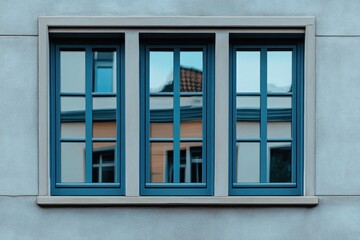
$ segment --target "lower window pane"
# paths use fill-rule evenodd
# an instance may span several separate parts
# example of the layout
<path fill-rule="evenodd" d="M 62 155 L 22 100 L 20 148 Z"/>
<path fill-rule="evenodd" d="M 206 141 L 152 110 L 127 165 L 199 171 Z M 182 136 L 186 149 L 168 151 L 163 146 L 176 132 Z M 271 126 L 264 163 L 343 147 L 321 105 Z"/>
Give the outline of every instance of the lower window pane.
<path fill-rule="evenodd" d="M 290 142 L 268 142 L 267 146 L 268 164 L 269 178 L 269 182 L 280 182 L 282 183 L 291 182 L 292 172 L 291 173 L 292 165 L 292 151 Z"/>
<path fill-rule="evenodd" d="M 85 143 L 83 142 L 62 142 L 61 145 L 61 182 L 66 183 L 72 182 L 73 183 L 85 183 Z"/>
<path fill-rule="evenodd" d="M 174 172 L 173 165 L 173 142 L 151 142 L 150 145 L 150 183 L 172 183 L 174 178 L 173 173 Z"/>
<path fill-rule="evenodd" d="M 260 183 L 260 143 L 246 142 L 241 142 L 236 144 L 236 182 L 241 183 Z"/>

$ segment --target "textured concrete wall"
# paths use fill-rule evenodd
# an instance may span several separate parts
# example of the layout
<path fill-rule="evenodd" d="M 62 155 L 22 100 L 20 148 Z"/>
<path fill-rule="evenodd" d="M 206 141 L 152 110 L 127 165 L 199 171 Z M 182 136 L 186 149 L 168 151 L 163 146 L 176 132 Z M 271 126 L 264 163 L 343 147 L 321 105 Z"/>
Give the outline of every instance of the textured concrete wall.
<path fill-rule="evenodd" d="M 120 0 L 101 1 L 97 0 L 30 1 L 20 0 L 0 0 L 0 7 L 0 198 L 0 239 L 206 239 L 358 239 L 360 232 L 360 160 L 360 94 L 358 94 L 360 87 L 360 23 L 359 18 L 360 2 L 356 0 L 341 1 L 337 0 L 270 0 L 231 0 L 227 1 L 207 0 L 185 0 L 181 1 L 167 0 L 136 0 L 132 1 Z M 141 15 L 172 16 L 176 15 L 247 16 L 316 16 L 317 32 L 316 78 L 317 82 L 316 99 L 317 108 L 316 155 L 316 192 L 320 197 L 320 205 L 313 208 L 292 207 L 184 208 L 124 207 L 108 208 L 41 208 L 34 203 L 38 191 L 37 150 L 37 16 L 59 16 L 61 15 L 115 15 L 126 16 Z"/>

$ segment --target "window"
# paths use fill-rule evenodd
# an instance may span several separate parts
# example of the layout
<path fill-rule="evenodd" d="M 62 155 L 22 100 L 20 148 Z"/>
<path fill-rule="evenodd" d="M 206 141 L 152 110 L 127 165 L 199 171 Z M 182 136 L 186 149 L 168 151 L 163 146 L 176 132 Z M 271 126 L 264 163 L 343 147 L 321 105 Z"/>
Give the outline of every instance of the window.
<path fill-rule="evenodd" d="M 315 193 L 315 19 L 310 17 L 39 17 L 39 96 L 39 195 L 36 202 L 41 205 L 163 205 L 239 205 L 243 204 L 288 205 L 317 205 L 318 199 Z"/>
<path fill-rule="evenodd" d="M 212 186 L 213 176 L 212 172 L 213 160 L 213 114 L 214 110 L 213 101 L 213 70 L 212 47 L 211 43 L 200 44 L 198 38 L 193 44 L 191 39 L 186 39 L 187 44 L 174 44 L 173 41 L 157 43 L 160 39 L 151 39 L 144 37 L 142 48 L 142 63 L 141 68 L 143 72 L 141 89 L 145 90 L 140 94 L 144 97 L 141 102 L 142 124 L 141 135 L 142 146 L 140 152 L 143 154 L 141 158 L 141 195 L 211 195 L 213 191 Z"/>
<path fill-rule="evenodd" d="M 91 39 L 81 38 L 75 43 L 65 39 L 54 38 L 51 47 L 51 107 L 51 154 L 52 158 L 51 165 L 52 172 L 51 179 L 51 195 L 124 195 L 124 141 L 123 128 L 122 85 L 122 76 L 121 65 L 123 65 L 121 39 L 116 43 L 88 43 Z"/>
<path fill-rule="evenodd" d="M 262 40 L 256 39 L 251 41 L 235 40 L 232 45 L 231 96 L 230 124 L 232 128 L 231 135 L 231 149 L 230 194 L 235 195 L 302 195 L 303 143 L 303 48 L 302 39 L 296 40 L 272 39 Z"/>

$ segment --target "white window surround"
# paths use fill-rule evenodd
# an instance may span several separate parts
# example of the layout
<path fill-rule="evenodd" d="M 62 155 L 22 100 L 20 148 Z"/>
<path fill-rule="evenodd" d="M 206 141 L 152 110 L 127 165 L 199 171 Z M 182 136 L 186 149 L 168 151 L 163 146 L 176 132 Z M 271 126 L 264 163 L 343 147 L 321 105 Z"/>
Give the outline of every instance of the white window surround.
<path fill-rule="evenodd" d="M 39 33 L 38 94 L 39 124 L 38 128 L 39 174 L 39 195 L 36 202 L 41 205 L 184 205 L 318 205 L 319 199 L 315 196 L 315 17 L 120 17 L 39 17 L 38 25 Z M 67 33 L 82 32 L 100 33 L 109 32 L 125 33 L 125 111 L 126 147 L 125 168 L 126 176 L 125 187 L 126 195 L 117 197 L 97 196 L 90 197 L 66 196 L 50 196 L 49 165 L 49 32 L 63 32 Z M 139 66 L 139 36 L 142 33 L 215 33 L 215 61 L 222 64 L 215 64 L 215 153 L 214 196 L 204 197 L 147 197 L 139 195 Z M 223 79 L 229 79 L 229 33 L 305 33 L 304 102 L 304 196 L 257 196 L 252 197 L 228 196 L 228 175 L 229 159 L 228 149 L 229 133 L 223 129 L 228 129 L 229 103 L 223 99 L 229 99 L 229 81 Z"/>

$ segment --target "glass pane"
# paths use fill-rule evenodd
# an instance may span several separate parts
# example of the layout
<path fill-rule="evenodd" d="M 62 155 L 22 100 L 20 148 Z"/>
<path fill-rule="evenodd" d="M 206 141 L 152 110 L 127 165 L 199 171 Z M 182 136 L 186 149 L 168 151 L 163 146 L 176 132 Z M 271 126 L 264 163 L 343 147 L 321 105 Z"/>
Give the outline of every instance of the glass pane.
<path fill-rule="evenodd" d="M 116 138 L 116 97 L 94 97 L 93 100 L 93 138 Z"/>
<path fill-rule="evenodd" d="M 240 183 L 260 183 L 260 143 L 254 142 L 256 143 L 250 142 L 242 142 L 236 144 L 236 181 Z"/>
<path fill-rule="evenodd" d="M 236 86 L 237 92 L 260 92 L 260 51 L 236 51 Z"/>
<path fill-rule="evenodd" d="M 203 173 L 202 175 L 203 167 L 202 146 L 202 142 L 181 142 L 180 145 L 180 183 L 203 183 Z"/>
<path fill-rule="evenodd" d="M 92 156 L 93 160 L 92 169 L 93 174 L 92 178 L 92 182 L 97 183 L 110 183 L 119 182 L 115 178 L 116 174 L 116 142 L 93 142 L 93 151 Z"/>
<path fill-rule="evenodd" d="M 292 90 L 292 51 L 269 51 L 267 54 L 267 82 L 268 92 L 291 92 Z"/>
<path fill-rule="evenodd" d="M 150 145 L 150 183 L 173 183 L 173 171 L 174 173 L 173 164 L 173 142 L 151 142 Z"/>
<path fill-rule="evenodd" d="M 173 138 L 173 97 L 150 97 L 150 138 Z"/>
<path fill-rule="evenodd" d="M 291 158 L 291 142 L 268 142 L 267 147 L 268 162 L 269 170 L 269 174 L 268 174 L 270 182 L 291 182 L 291 175 L 292 175 L 291 171 L 292 167 Z"/>
<path fill-rule="evenodd" d="M 150 51 L 150 61 L 149 65 L 150 77 L 150 92 L 173 92 L 173 52 L 167 51 Z"/>
<path fill-rule="evenodd" d="M 61 182 L 66 183 L 66 182 L 79 183 L 85 183 L 85 143 L 81 142 L 62 142 L 61 145 Z"/>
<path fill-rule="evenodd" d="M 203 55 L 202 51 L 181 51 L 180 54 L 180 92 L 202 92 L 202 88 L 203 76 L 202 77 L 203 69 Z"/>
<path fill-rule="evenodd" d="M 237 138 L 260 138 L 260 97 L 244 96 L 236 97 L 236 129 L 237 135 L 236 133 Z"/>
<path fill-rule="evenodd" d="M 85 93 L 85 51 L 60 51 L 60 84 L 61 92 L 76 92 Z"/>
<path fill-rule="evenodd" d="M 94 84 L 93 91 L 95 92 L 116 93 L 116 57 L 115 51 L 109 52 L 111 51 L 103 52 L 99 51 L 95 51 L 94 54 Z"/>
<path fill-rule="evenodd" d="M 61 138 L 85 138 L 85 97 L 61 97 L 60 104 L 61 113 L 60 117 L 61 125 Z"/>
<path fill-rule="evenodd" d="M 180 137 L 183 138 L 201 138 L 202 136 L 202 111 L 203 103 L 201 95 L 200 97 L 181 97 L 180 100 Z"/>
<path fill-rule="evenodd" d="M 292 101 L 291 97 L 268 97 L 268 138 L 291 138 L 291 130 L 292 110 L 291 101 Z"/>

